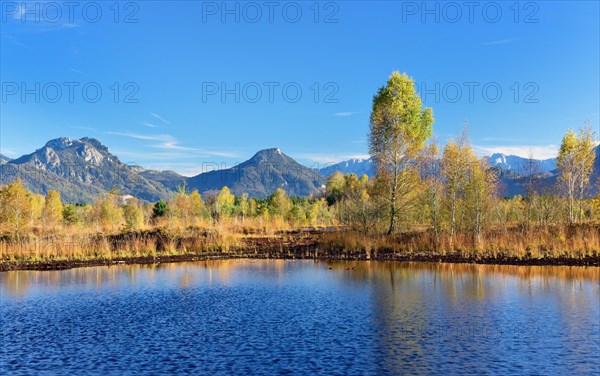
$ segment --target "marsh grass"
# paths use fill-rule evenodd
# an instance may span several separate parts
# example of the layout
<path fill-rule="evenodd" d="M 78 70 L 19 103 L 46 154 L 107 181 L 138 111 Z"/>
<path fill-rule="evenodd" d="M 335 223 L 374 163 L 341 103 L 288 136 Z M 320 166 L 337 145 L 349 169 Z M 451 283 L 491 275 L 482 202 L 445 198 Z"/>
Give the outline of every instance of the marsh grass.
<path fill-rule="evenodd" d="M 405 255 L 455 255 L 466 258 L 491 258 L 512 257 L 520 259 L 561 258 L 571 258 L 578 259 L 586 257 L 598 257 L 600 253 L 600 225 L 574 225 L 572 226 L 554 226 L 535 228 L 524 230 L 517 226 L 503 230 L 491 230 L 486 232 L 479 243 L 475 241 L 472 234 L 466 233 L 460 233 L 452 237 L 448 234 L 442 234 L 437 242 L 434 235 L 431 231 L 411 231 L 395 237 L 381 236 L 367 236 L 361 233 L 353 231 L 335 232 L 324 233 L 321 239 L 321 248 L 327 251 L 350 252 L 363 252 L 371 258 L 377 258 L 383 254 L 400 256 Z"/>
<path fill-rule="evenodd" d="M 391 259 L 414 256 L 454 256 L 470 259 L 485 259 L 516 258 L 520 260 L 535 259 L 556 259 L 560 258 L 579 259 L 600 256 L 600 225 L 547 226 L 527 229 L 517 226 L 486 231 L 478 243 L 470 233 L 458 233 L 453 238 L 443 232 L 436 242 L 433 232 L 421 226 L 394 236 L 369 235 L 346 229 L 339 229 L 335 231 L 304 231 L 281 224 L 272 228 L 262 220 L 221 222 L 209 227 L 195 225 L 184 228 L 155 228 L 144 230 L 115 232 L 71 231 L 32 231 L 25 236 L 0 235 L 0 260 L 11 262 L 21 260 L 36 262 L 51 260 L 78 260 L 142 258 L 183 255 L 220 255 L 224 257 L 326 258 L 337 259 Z"/>

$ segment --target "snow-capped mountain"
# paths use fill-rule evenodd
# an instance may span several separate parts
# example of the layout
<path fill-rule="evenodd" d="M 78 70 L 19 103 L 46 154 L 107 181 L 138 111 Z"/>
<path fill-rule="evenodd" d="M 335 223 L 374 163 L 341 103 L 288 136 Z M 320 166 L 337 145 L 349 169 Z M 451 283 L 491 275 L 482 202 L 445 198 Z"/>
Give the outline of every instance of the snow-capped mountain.
<path fill-rule="evenodd" d="M 352 159 L 323 167 L 319 171 L 325 176 L 329 176 L 337 171 L 339 171 L 345 174 L 350 174 L 355 173 L 359 177 L 365 174 L 370 177 L 375 176 L 375 165 L 370 157 L 369 159 Z"/>
<path fill-rule="evenodd" d="M 0 154 L 0 165 L 8 162 L 11 161 L 11 158 L 4 156 L 6 155 Z"/>
<path fill-rule="evenodd" d="M 525 158 L 514 155 L 508 155 L 501 153 L 496 153 L 486 158 L 491 166 L 499 167 L 506 170 L 516 173 L 519 175 L 528 175 L 532 173 L 545 173 L 550 172 L 556 169 L 556 158 L 553 158 L 541 160 Z"/>

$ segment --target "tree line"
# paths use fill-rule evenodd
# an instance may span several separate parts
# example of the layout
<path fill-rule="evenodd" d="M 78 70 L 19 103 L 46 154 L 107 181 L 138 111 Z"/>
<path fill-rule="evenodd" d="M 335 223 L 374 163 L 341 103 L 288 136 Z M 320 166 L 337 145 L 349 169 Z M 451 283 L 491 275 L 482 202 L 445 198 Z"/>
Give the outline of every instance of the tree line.
<path fill-rule="evenodd" d="M 19 179 L 0 188 L 0 226 L 5 233 L 23 234 L 36 229 L 55 230 L 61 228 L 84 229 L 88 231 L 109 231 L 113 232 L 144 229 L 155 227 L 169 227 L 183 229 L 193 226 L 204 227 L 222 223 L 234 222 L 251 226 L 271 226 L 280 228 L 311 226 L 333 226 L 335 220 L 324 197 L 299 198 L 295 197 L 290 198 L 283 189 L 278 189 L 265 199 L 249 198 L 247 194 L 235 197 L 226 185 L 217 194 L 204 199 L 197 190 L 189 192 L 184 185 L 179 187 L 178 192 L 169 200 L 160 200 L 156 203 L 142 202 L 134 197 L 121 195 L 116 189 L 98 196 L 94 202 L 89 204 L 62 204 L 59 192 L 51 190 L 45 196 L 28 191 Z"/>
<path fill-rule="evenodd" d="M 289 197 L 283 189 L 278 189 L 265 199 L 250 198 L 247 194 L 234 196 L 228 187 L 223 187 L 218 193 L 204 197 L 197 191 L 188 191 L 184 184 L 170 200 L 161 200 L 155 203 L 142 202 L 131 196 L 123 196 L 116 190 L 100 195 L 92 204 L 64 204 L 57 191 L 49 191 L 45 196 L 27 191 L 19 179 L 0 188 L 0 226 L 4 232 L 20 235 L 29 231 L 63 228 L 84 229 L 88 231 L 113 231 L 134 230 L 166 226 L 182 229 L 231 223 L 250 227 L 283 228 L 346 226 L 365 234 L 382 234 L 395 235 L 401 232 L 419 230 L 431 232 L 436 245 L 444 235 L 452 240 L 457 234 L 468 234 L 476 245 L 481 243 L 487 230 L 509 231 L 516 228 L 524 231 L 532 228 L 554 224 L 568 224 L 598 221 L 600 214 L 600 196 L 590 200 L 591 185 L 598 187 L 598 182 L 591 179 L 595 158 L 594 132 L 587 126 L 578 131 L 567 131 L 562 140 L 557 163 L 560 174 L 554 186 L 541 185 L 542 178 L 535 160 L 531 157 L 522 180 L 525 196 L 503 197 L 499 170 L 476 156 L 465 131 L 442 148 L 431 138 L 434 119 L 432 109 L 423 107 L 412 78 L 394 71 L 386 84 L 376 92 L 373 100 L 369 134 L 370 153 L 377 166 L 376 176 L 372 178 L 337 172 L 328 178 L 325 187 L 307 198 Z"/>

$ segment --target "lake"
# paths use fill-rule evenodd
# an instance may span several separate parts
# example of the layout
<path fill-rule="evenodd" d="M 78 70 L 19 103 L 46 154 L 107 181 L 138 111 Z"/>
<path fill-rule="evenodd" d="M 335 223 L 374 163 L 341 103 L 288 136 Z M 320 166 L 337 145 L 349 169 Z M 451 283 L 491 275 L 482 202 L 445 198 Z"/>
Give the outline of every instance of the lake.
<path fill-rule="evenodd" d="M 0 273 L 1 325 L 0 374 L 93 374 L 104 375 L 182 373 L 203 374 L 416 374 L 598 374 L 600 370 L 600 268 L 373 262 L 340 262 L 231 260 L 223 261 L 82 268 L 62 271 L 20 271 Z"/>

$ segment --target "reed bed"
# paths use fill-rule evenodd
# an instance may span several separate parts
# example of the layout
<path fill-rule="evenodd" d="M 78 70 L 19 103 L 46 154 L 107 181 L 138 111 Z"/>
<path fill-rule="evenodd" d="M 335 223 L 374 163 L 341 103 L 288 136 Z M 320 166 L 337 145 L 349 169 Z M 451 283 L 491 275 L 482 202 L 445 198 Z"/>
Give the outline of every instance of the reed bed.
<path fill-rule="evenodd" d="M 163 256 L 192 255 L 202 256 L 215 255 L 227 257 L 349 259 L 376 260 L 397 260 L 415 257 L 453 256 L 469 260 L 513 258 L 519 260 L 552 259 L 600 259 L 600 225 L 551 226 L 526 229 L 517 226 L 503 229 L 487 230 L 477 242 L 470 233 L 459 233 L 452 236 L 444 232 L 436 238 L 433 232 L 423 228 L 408 231 L 396 236 L 368 235 L 348 229 L 294 229 L 283 225 L 275 229 L 263 227 L 263 224 L 233 221 L 208 227 L 192 226 L 185 228 L 154 228 L 145 230 L 114 232 L 73 231 L 33 232 L 20 236 L 0 235 L 0 262 L 60 260 L 78 260 L 143 258 Z"/>

